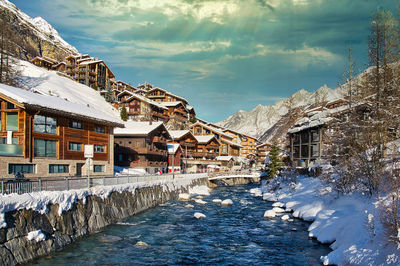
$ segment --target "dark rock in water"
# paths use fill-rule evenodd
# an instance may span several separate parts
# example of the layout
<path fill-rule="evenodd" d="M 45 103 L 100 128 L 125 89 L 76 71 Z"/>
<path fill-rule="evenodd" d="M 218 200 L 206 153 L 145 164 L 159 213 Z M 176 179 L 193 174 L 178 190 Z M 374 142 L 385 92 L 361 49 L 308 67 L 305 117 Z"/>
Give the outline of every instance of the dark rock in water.
<path fill-rule="evenodd" d="M 110 243 L 117 242 L 122 240 L 122 238 L 117 236 L 111 235 L 103 235 L 100 239 L 100 241 L 106 243 Z"/>

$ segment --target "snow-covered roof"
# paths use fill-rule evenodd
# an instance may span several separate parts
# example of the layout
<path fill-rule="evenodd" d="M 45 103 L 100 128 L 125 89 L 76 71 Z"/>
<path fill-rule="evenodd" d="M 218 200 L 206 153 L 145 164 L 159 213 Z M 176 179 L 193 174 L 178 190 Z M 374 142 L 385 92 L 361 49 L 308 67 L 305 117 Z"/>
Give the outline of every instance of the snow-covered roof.
<path fill-rule="evenodd" d="M 52 65 L 56 63 L 55 62 L 48 60 L 42 57 L 37 56 L 31 60 L 30 61 L 32 62 L 36 59 L 38 59 L 42 61 L 44 61 Z"/>
<path fill-rule="evenodd" d="M 267 143 L 263 143 L 261 144 L 256 146 L 256 149 L 266 146 L 270 146 L 273 144 Z"/>
<path fill-rule="evenodd" d="M 128 121 L 124 123 L 125 127 L 126 128 L 118 128 L 114 130 L 114 135 L 117 136 L 142 136 L 147 135 L 156 129 L 160 127 L 165 127 L 162 121 L 156 122 L 151 122 L 153 123 L 148 122 Z"/>
<path fill-rule="evenodd" d="M 229 137 L 227 138 L 233 139 L 233 137 L 215 128 L 199 122 L 197 122 L 195 123 L 190 126 L 191 128 L 197 125 L 203 126 L 204 127 L 209 130 L 214 132 L 222 136 Z"/>
<path fill-rule="evenodd" d="M 159 103 L 166 107 L 174 107 L 180 104 L 182 104 L 184 107 L 184 104 L 180 101 L 174 101 L 170 102 L 161 102 Z"/>
<path fill-rule="evenodd" d="M 104 61 L 102 60 L 93 60 L 87 59 L 91 61 L 86 61 L 78 63 L 81 65 L 86 65 L 100 63 L 104 63 Z M 84 60 L 86 59 L 82 59 L 80 60 Z"/>
<path fill-rule="evenodd" d="M 215 137 L 214 135 L 194 135 L 194 136 L 200 145 L 201 144 L 206 144 L 210 142 L 213 138 L 218 142 L 219 142 Z"/>
<path fill-rule="evenodd" d="M 189 133 L 190 134 L 192 133 L 188 130 L 169 130 L 169 132 L 172 138 L 175 139 L 179 139 L 183 137 L 184 136 Z"/>
<path fill-rule="evenodd" d="M 136 93 L 130 92 L 131 95 L 133 95 L 126 100 L 127 102 L 131 100 L 129 99 L 136 98 L 137 98 L 141 100 L 142 101 L 157 107 L 161 109 L 167 110 L 169 109 L 165 107 L 159 103 L 155 101 L 149 99 L 141 95 Z M 127 92 L 129 92 L 128 90 Z"/>
<path fill-rule="evenodd" d="M 156 87 L 158 88 L 154 88 L 149 91 L 150 92 L 154 90 L 158 90 L 162 91 L 166 94 L 174 97 L 185 101 L 187 104 L 188 102 L 185 98 L 174 94 L 170 92 L 163 89 Z"/>
<path fill-rule="evenodd" d="M 221 161 L 229 161 L 233 159 L 233 156 L 218 156 L 217 155 L 216 160 Z"/>
<path fill-rule="evenodd" d="M 57 114 L 71 116 L 79 118 L 80 117 L 116 126 L 122 127 L 123 125 L 120 120 L 107 114 L 101 112 L 93 108 L 91 108 L 86 105 L 71 102 L 53 95 L 44 95 L 37 93 L 32 92 L 27 90 L 9 86 L 4 84 L 0 84 L 0 94 L 21 104 L 26 108 L 41 109 L 45 110 L 52 113 Z"/>

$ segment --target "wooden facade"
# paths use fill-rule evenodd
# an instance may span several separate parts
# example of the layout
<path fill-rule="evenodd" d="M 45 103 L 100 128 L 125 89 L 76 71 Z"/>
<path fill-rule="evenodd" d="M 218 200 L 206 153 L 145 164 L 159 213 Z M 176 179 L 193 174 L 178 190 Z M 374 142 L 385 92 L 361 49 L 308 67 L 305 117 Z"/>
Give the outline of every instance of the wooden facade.
<path fill-rule="evenodd" d="M 84 151 L 84 145 L 95 145 L 95 151 L 93 159 L 94 167 L 90 174 L 113 174 L 113 128 L 118 124 L 99 121 L 88 117 L 71 116 L 65 113 L 55 110 L 22 104 L 0 93 L 1 124 L 0 137 L 0 177 L 5 178 L 15 177 L 16 171 L 24 172 L 25 177 L 48 176 L 79 176 L 86 173 Z"/>
<path fill-rule="evenodd" d="M 136 168 L 144 169 L 149 173 L 156 173 L 159 171 L 166 172 L 168 162 L 167 151 L 167 140 L 170 137 L 165 127 L 162 123 L 160 123 L 152 129 L 145 133 L 141 132 L 142 133 L 129 132 L 129 130 L 125 130 L 124 132 L 115 132 L 115 165 L 123 167 Z M 127 123 L 136 123 L 139 129 L 146 122 L 138 122 L 130 121 Z"/>
<path fill-rule="evenodd" d="M 263 143 L 265 144 L 261 144 L 256 147 L 256 152 L 258 160 L 258 163 L 264 163 L 267 156 L 268 156 L 271 146 L 271 144 L 267 143 Z"/>

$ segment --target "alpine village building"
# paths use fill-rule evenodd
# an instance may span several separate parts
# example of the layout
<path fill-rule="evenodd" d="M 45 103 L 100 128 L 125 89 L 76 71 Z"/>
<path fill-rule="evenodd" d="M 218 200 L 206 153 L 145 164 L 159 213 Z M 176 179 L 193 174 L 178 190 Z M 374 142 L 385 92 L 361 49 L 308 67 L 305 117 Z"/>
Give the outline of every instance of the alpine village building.
<path fill-rule="evenodd" d="M 75 176 L 86 175 L 88 170 L 91 175 L 113 175 L 114 155 L 113 146 L 114 142 L 113 129 L 124 125 L 119 120 L 90 108 L 88 106 L 70 102 L 55 96 L 37 94 L 26 90 L 0 84 L 0 106 L 1 110 L 0 149 L 0 175 L 4 178 L 13 178 L 18 172 L 23 173 L 25 177 L 50 176 Z M 93 167 L 87 167 L 84 152 L 84 145 L 94 145 Z"/>
<path fill-rule="evenodd" d="M 163 122 L 147 122 L 129 121 L 125 123 L 125 128 L 117 128 L 115 131 L 115 165 L 121 167 L 136 168 L 143 169 L 148 173 L 157 173 L 160 171 L 166 174 L 168 165 L 167 162 L 167 140 L 170 136 Z"/>

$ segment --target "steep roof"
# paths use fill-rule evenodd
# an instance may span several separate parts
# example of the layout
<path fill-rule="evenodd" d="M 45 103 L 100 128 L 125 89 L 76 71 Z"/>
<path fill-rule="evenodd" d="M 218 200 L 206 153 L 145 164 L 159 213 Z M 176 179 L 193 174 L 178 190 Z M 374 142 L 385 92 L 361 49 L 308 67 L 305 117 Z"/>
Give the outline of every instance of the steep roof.
<path fill-rule="evenodd" d="M 197 122 L 193 124 L 189 127 L 191 128 L 197 125 L 202 126 L 209 130 L 221 135 L 222 136 L 230 138 L 228 139 L 233 139 L 233 137 L 213 127 L 211 127 L 205 124 L 198 122 Z"/>
<path fill-rule="evenodd" d="M 157 87 L 158 88 L 154 88 L 148 91 L 151 92 L 155 90 L 159 90 L 164 92 L 164 93 L 174 97 L 178 99 L 182 100 L 186 103 L 188 103 L 188 102 L 185 98 L 174 94 L 168 91 Z"/>
<path fill-rule="evenodd" d="M 166 131 L 168 130 L 164 126 L 163 122 L 152 122 L 150 125 L 150 122 L 149 122 L 128 121 L 124 123 L 125 127 L 126 128 L 118 128 L 114 130 L 114 135 L 117 136 L 146 136 L 149 134 L 153 131 L 161 127 Z"/>
<path fill-rule="evenodd" d="M 221 161 L 229 161 L 234 159 L 233 156 L 218 156 L 217 155 L 216 160 Z"/>
<path fill-rule="evenodd" d="M 55 96 L 49 95 L 45 95 L 14 87 L 9 86 L 4 84 L 0 84 L 0 96 L 2 96 L 6 99 L 10 99 L 20 104 L 25 108 L 38 109 L 44 110 L 50 113 L 75 117 L 78 118 L 82 117 L 83 118 L 96 121 L 100 123 L 112 125 L 112 126 L 123 127 L 122 121 L 114 117 L 82 104 L 71 102 Z"/>
<path fill-rule="evenodd" d="M 178 150 L 180 148 L 180 144 L 174 143 L 167 143 L 167 146 L 168 154 L 175 154 Z"/>
<path fill-rule="evenodd" d="M 200 145 L 201 144 L 205 144 L 209 143 L 212 139 L 214 139 L 219 143 L 220 143 L 217 138 L 213 135 L 194 135 L 194 136 Z"/>
<path fill-rule="evenodd" d="M 132 98 L 136 98 L 142 101 L 157 107 L 161 109 L 167 110 L 169 109 L 165 107 L 159 103 L 155 101 L 149 99 L 139 94 L 127 91 L 128 92 L 133 95 L 124 101 L 127 102 L 131 100 Z M 118 97 L 120 95 L 119 93 Z"/>
<path fill-rule="evenodd" d="M 188 130 L 169 130 L 169 132 L 172 138 L 175 139 L 179 139 L 183 137 L 187 134 L 191 134 L 192 133 Z"/>

